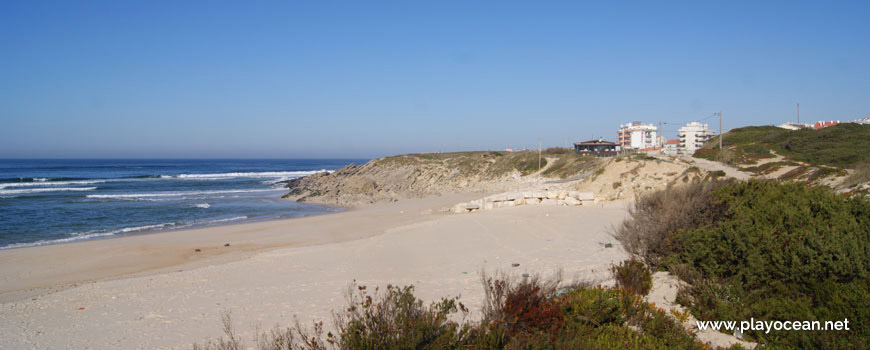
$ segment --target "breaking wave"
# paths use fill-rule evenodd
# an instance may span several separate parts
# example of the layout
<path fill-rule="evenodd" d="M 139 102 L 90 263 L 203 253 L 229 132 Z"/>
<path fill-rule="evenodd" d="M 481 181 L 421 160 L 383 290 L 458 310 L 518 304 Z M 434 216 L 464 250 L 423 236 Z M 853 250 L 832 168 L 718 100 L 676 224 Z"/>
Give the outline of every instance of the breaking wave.
<path fill-rule="evenodd" d="M 53 188 L 34 188 L 24 189 L 4 190 L 0 190 L 0 195 L 30 194 L 33 193 L 56 192 L 77 191 L 89 191 L 96 190 L 98 187 L 85 187 Z"/>
<path fill-rule="evenodd" d="M 34 242 L 9 244 L 0 248 L 0 250 L 7 249 L 37 246 L 72 242 L 112 236 L 121 234 L 172 229 L 178 229 L 201 225 L 209 225 L 233 221 L 248 219 L 248 215 L 228 218 L 184 223 L 165 223 L 121 228 L 116 230 L 76 232 L 67 234 L 70 237 L 50 240 L 42 240 Z"/>
<path fill-rule="evenodd" d="M 322 169 L 324 170 L 310 171 L 291 171 L 269 172 L 238 172 L 224 173 L 202 174 L 189 174 L 167 175 L 161 175 L 160 178 L 196 179 L 218 179 L 241 178 L 263 178 L 267 177 L 272 178 L 284 178 L 288 179 L 306 176 L 321 172 L 325 172 L 328 170 Z"/>
<path fill-rule="evenodd" d="M 110 180 L 81 180 L 77 181 L 47 181 L 25 182 L 4 183 L 0 183 L 0 189 L 6 188 L 19 187 L 36 187 L 59 186 L 79 185 L 96 184 L 104 183 Z"/>
<path fill-rule="evenodd" d="M 101 194 L 87 195 L 86 198 L 103 199 L 119 199 L 163 197 L 195 196 L 201 195 L 220 194 L 243 193 L 273 192 L 279 189 L 248 189 L 246 190 L 225 190 L 203 191 L 188 191 L 166 192 L 144 193 L 112 194 Z"/>

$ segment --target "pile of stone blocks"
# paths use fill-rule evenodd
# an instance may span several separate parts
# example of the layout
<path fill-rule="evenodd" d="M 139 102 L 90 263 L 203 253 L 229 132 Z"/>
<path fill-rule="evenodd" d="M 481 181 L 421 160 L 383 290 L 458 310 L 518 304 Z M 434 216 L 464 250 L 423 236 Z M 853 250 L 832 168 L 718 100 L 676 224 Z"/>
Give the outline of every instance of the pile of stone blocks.
<path fill-rule="evenodd" d="M 495 195 L 464 203 L 457 204 L 451 208 L 451 212 L 456 213 L 468 213 L 480 210 L 486 210 L 524 205 L 558 205 L 571 206 L 590 205 L 596 203 L 594 193 L 590 192 L 541 190 L 543 191 L 536 191 L 512 192 Z"/>

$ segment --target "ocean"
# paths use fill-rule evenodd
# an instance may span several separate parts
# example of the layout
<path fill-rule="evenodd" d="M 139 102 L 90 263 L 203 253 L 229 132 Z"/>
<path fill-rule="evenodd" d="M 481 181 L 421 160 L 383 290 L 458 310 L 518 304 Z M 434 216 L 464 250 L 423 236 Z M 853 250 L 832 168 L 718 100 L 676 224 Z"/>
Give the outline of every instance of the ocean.
<path fill-rule="evenodd" d="M 188 160 L 166 159 L 111 159 L 39 160 L 0 160 L 0 249 L 52 244 L 197 227 L 283 218 L 290 218 L 330 213 L 341 209 L 318 205 L 280 200 L 280 196 L 289 192 L 277 182 L 324 171 L 336 170 L 350 163 L 362 164 L 367 160 L 359 159 L 206 159 Z"/>

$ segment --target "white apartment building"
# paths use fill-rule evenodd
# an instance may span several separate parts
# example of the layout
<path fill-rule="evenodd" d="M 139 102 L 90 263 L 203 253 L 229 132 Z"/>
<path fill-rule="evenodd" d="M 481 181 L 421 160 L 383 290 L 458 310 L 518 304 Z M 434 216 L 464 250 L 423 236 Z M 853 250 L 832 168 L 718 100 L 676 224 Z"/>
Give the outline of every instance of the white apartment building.
<path fill-rule="evenodd" d="M 679 150 L 679 140 L 675 139 L 673 139 L 665 142 L 663 145 L 662 153 L 667 154 L 665 155 L 675 156 L 678 154 Z"/>
<path fill-rule="evenodd" d="M 660 141 L 657 127 L 651 124 L 644 124 L 638 121 L 621 125 L 618 131 L 618 135 L 617 144 L 623 149 L 632 149 L 639 150 L 651 148 L 658 148 L 662 146 Z"/>
<path fill-rule="evenodd" d="M 715 132 L 709 129 L 707 124 L 701 124 L 697 122 L 690 122 L 679 129 L 678 133 L 679 137 L 679 142 L 678 149 L 680 153 L 687 154 L 692 154 L 703 146 L 705 142 L 715 136 Z"/>

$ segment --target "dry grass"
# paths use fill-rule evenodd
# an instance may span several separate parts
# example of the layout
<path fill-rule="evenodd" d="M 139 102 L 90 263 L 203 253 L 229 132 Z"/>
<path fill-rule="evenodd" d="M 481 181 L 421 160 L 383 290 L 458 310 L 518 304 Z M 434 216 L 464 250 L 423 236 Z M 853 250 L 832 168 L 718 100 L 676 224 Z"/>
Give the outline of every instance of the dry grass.
<path fill-rule="evenodd" d="M 635 200 L 634 206 L 629 209 L 629 218 L 613 230 L 612 235 L 621 242 L 628 252 L 653 268 L 658 266 L 661 258 L 672 253 L 670 244 L 672 237 L 678 230 L 698 227 L 710 224 L 725 215 L 726 206 L 714 198 L 713 191 L 730 182 L 726 180 L 712 180 L 675 186 L 670 188 L 645 194 Z"/>
<path fill-rule="evenodd" d="M 857 167 L 844 181 L 843 184 L 844 187 L 853 187 L 859 184 L 870 182 L 870 165 L 865 164 Z"/>
<path fill-rule="evenodd" d="M 240 338 L 235 333 L 230 312 L 225 312 L 221 314 L 222 328 L 226 338 L 222 337 L 209 341 L 202 345 L 196 344 L 192 345 L 194 350 L 242 350 L 243 348 Z"/>
<path fill-rule="evenodd" d="M 549 167 L 541 173 L 542 176 L 547 177 L 564 179 L 582 173 L 590 172 L 597 168 L 601 167 L 604 162 L 600 158 L 589 155 L 578 155 L 572 151 L 571 152 L 559 154 L 559 158 Z"/>

